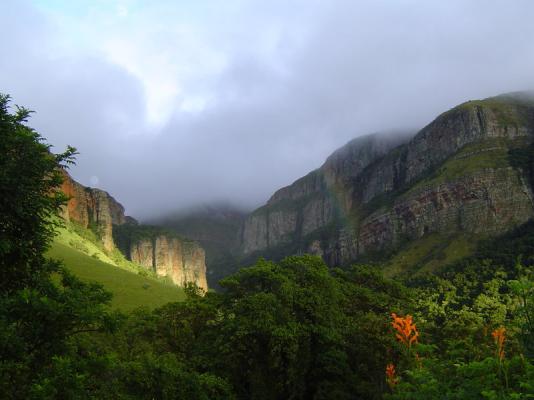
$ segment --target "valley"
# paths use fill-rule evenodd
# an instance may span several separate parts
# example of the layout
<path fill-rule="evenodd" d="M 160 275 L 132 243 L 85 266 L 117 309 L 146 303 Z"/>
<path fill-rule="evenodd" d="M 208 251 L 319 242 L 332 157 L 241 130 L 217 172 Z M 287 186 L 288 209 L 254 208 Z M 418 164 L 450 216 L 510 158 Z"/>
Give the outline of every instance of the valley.
<path fill-rule="evenodd" d="M 65 170 L 74 148 L 54 157 L 21 122 L 7 122 L 8 146 L 25 137 L 28 154 L 44 164 L 14 162 L 4 168 L 3 180 L 20 189 L 10 191 L 6 209 L 0 246 L 4 289 L 2 328 L 9 346 L 0 349 L 11 364 L 4 372 L 19 383 L 21 396 L 49 392 L 52 398 L 78 397 L 111 398 L 119 393 L 135 398 L 306 398 L 433 399 L 447 392 L 447 398 L 478 399 L 481 393 L 499 393 L 499 400 L 532 393 L 534 342 L 532 336 L 534 244 L 534 102 L 530 94 L 514 93 L 466 103 L 444 113 L 416 134 L 376 134 L 356 138 L 332 154 L 321 167 L 274 193 L 265 205 L 249 213 L 226 206 L 213 206 L 156 218 L 146 225 L 126 215 L 124 207 L 107 192 L 76 183 Z M 26 164 L 27 184 L 20 186 L 20 176 L 13 169 Z M 64 374 L 79 377 L 77 383 L 58 384 Z M 27 154 L 10 150 L 7 154 Z"/>
<path fill-rule="evenodd" d="M 274 1 L 2 0 L 0 4 L 0 155 L 0 400 L 534 400 L 534 1 L 407 1 L 385 0 Z"/>

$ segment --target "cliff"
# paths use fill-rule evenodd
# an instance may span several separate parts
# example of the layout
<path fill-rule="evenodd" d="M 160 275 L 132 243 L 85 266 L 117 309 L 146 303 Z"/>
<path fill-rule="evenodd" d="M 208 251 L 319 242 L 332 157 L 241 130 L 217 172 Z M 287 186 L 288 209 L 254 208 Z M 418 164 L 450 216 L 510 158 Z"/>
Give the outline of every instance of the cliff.
<path fill-rule="evenodd" d="M 403 144 L 400 136 L 375 134 L 355 139 L 331 155 L 320 168 L 275 193 L 264 206 L 253 212 L 244 223 L 241 239 L 241 253 L 245 256 L 267 255 L 276 257 L 298 252 L 310 252 L 322 255 L 329 264 L 341 264 L 356 260 L 365 255 L 386 252 L 399 247 L 403 243 L 434 232 L 464 232 L 482 235 L 493 235 L 504 232 L 534 216 L 530 177 L 526 170 L 513 163 L 514 150 L 527 148 L 534 138 L 534 99 L 528 94 L 510 94 L 479 101 L 467 102 L 443 114 Z"/>
<path fill-rule="evenodd" d="M 171 232 L 152 226 L 139 225 L 135 223 L 128 223 L 115 228 L 114 235 L 118 247 L 126 256 L 131 261 L 162 277 L 168 277 L 175 284 L 183 287 L 190 283 L 194 283 L 206 292 L 208 288 L 206 274 L 205 251 L 195 242 L 184 239 Z"/>
<path fill-rule="evenodd" d="M 113 230 L 112 225 L 122 225 L 127 219 L 124 213 L 124 207 L 106 192 L 99 189 L 85 187 L 74 180 L 65 172 L 63 182 L 61 189 L 69 198 L 67 205 L 62 211 L 62 217 L 69 221 L 73 221 L 85 228 L 93 230 L 101 240 L 104 247 L 107 251 L 112 251 L 114 247 L 112 232 Z"/>
<path fill-rule="evenodd" d="M 239 208 L 232 205 L 220 203 L 200 206 L 154 219 L 150 223 L 162 227 L 179 235 L 199 242 L 206 253 L 207 277 L 209 287 L 217 287 L 219 280 L 234 272 L 238 263 L 235 256 L 239 248 L 239 231 L 247 213 Z"/>
<path fill-rule="evenodd" d="M 86 187 L 78 183 L 65 173 L 61 189 L 69 198 L 67 205 L 62 210 L 61 215 L 65 220 L 73 222 L 84 228 L 92 230 L 100 240 L 105 251 L 109 253 L 118 248 L 128 260 L 155 272 L 158 276 L 166 276 L 179 286 L 185 286 L 188 282 L 193 282 L 202 289 L 207 290 L 205 257 L 203 249 L 194 242 L 179 238 L 170 233 L 158 231 L 158 235 L 148 239 L 139 239 L 129 235 L 126 243 L 120 232 L 127 230 L 146 231 L 153 232 L 153 228 L 139 225 L 136 220 L 124 215 L 124 207 L 106 192 L 99 189 Z"/>

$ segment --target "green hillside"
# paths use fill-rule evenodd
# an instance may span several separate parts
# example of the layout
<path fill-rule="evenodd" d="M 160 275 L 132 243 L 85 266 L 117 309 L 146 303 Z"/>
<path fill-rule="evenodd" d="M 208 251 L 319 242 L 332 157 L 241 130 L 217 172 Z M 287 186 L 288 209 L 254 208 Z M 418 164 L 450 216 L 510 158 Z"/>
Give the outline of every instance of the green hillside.
<path fill-rule="evenodd" d="M 457 262 L 457 261 L 470 256 L 474 253 L 479 239 L 473 235 L 459 234 L 446 235 L 442 234 L 432 233 L 421 238 L 407 243 L 381 265 L 382 270 L 385 276 L 390 277 L 408 276 L 414 274 L 429 272 L 434 272 L 444 266 Z"/>
<path fill-rule="evenodd" d="M 59 242 L 55 241 L 47 254 L 51 257 L 63 260 L 67 269 L 84 281 L 95 281 L 102 284 L 106 289 L 113 293 L 112 306 L 124 311 L 131 310 L 138 307 L 146 307 L 152 309 L 170 302 L 180 301 L 184 299 L 184 292 L 180 288 L 160 281 L 151 277 L 143 276 L 117 267 L 90 256 Z"/>

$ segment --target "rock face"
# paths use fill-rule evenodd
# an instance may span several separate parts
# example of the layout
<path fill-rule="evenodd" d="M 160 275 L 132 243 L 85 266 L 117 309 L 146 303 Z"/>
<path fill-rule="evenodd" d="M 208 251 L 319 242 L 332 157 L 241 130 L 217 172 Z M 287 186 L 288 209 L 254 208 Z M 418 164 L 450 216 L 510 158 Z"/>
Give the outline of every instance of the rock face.
<path fill-rule="evenodd" d="M 169 277 L 176 285 L 184 287 L 189 283 L 194 283 L 206 292 L 208 288 L 206 276 L 205 251 L 195 242 L 181 240 L 177 238 L 162 234 L 156 236 L 148 239 L 143 239 L 130 243 L 129 259 L 134 262 L 154 272 L 159 276 L 165 277 Z"/>
<path fill-rule="evenodd" d="M 112 232 L 113 230 L 112 225 L 122 225 L 126 220 L 124 213 L 124 207 L 105 191 L 98 189 L 86 187 L 73 180 L 66 172 L 61 189 L 70 199 L 62 211 L 62 217 L 69 221 L 73 221 L 85 228 L 89 228 L 95 231 L 102 241 L 104 248 L 109 251 L 113 250 L 114 246 Z"/>
<path fill-rule="evenodd" d="M 241 240 L 242 255 L 285 255 L 297 252 L 309 252 L 322 255 L 329 264 L 343 264 L 357 259 L 361 256 L 393 249 L 407 240 L 416 239 L 433 232 L 468 232 L 484 235 L 499 234 L 534 217 L 532 188 L 529 174 L 512 162 L 511 157 L 514 149 L 526 149 L 534 139 L 534 99 L 531 94 L 511 94 L 479 101 L 467 102 L 441 115 L 408 141 L 389 135 L 370 135 L 353 140 L 330 156 L 322 167 L 275 193 L 265 206 L 253 212 L 244 223 Z"/>
<path fill-rule="evenodd" d="M 217 287 L 219 280 L 235 271 L 238 266 L 237 254 L 239 249 L 239 231 L 248 212 L 230 204 L 218 203 L 213 203 L 209 205 L 202 205 L 177 213 L 171 214 L 152 220 L 152 224 L 163 227 L 179 235 L 199 242 L 206 253 L 207 276 L 209 287 Z"/>
<path fill-rule="evenodd" d="M 179 286 L 192 282 L 201 288 L 207 290 L 205 257 L 204 250 L 194 242 L 178 238 L 170 234 L 160 232 L 157 236 L 153 236 L 154 227 L 147 228 L 150 233 L 148 238 L 135 239 L 129 236 L 117 236 L 117 232 L 133 230 L 138 232 L 147 230 L 143 225 L 139 225 L 136 220 L 124 214 L 124 207 L 106 192 L 99 189 L 89 188 L 78 183 L 65 173 L 61 190 L 69 197 L 69 201 L 62 211 L 62 217 L 69 221 L 75 222 L 85 228 L 93 230 L 100 239 L 105 250 L 109 252 L 117 248 L 131 261 L 153 271 L 160 276 L 168 276 L 173 282 Z"/>
<path fill-rule="evenodd" d="M 352 188 L 346 184 L 356 178 L 370 165 L 400 143 L 406 137 L 405 133 L 381 135 L 370 135 L 354 139 L 346 145 L 332 154 L 321 167 L 290 185 L 277 191 L 269 200 L 266 205 L 255 211 L 245 220 L 242 233 L 242 253 L 248 254 L 273 248 L 283 245 L 290 245 L 329 225 L 344 215 L 349 215 L 352 206 L 353 198 Z M 316 240 L 312 240 L 313 248 L 317 249 L 318 245 Z"/>

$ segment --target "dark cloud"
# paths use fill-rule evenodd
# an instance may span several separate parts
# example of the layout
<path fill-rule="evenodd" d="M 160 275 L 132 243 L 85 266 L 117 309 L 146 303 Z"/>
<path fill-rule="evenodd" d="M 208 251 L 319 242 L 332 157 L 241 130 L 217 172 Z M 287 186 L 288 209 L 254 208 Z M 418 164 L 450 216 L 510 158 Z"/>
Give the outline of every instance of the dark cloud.
<path fill-rule="evenodd" d="M 93 51 L 65 51 L 58 44 L 57 27 L 34 8 L 16 1 L 2 5 L 0 24 L 9 28 L 10 40 L 0 43 L 0 51 L 11 56 L 0 58 L 0 91 L 11 93 L 16 101 L 39 111 L 31 123 L 59 149 L 68 143 L 78 147 L 82 153 L 72 174 L 84 184 L 96 182 L 120 200 L 132 215 L 147 217 L 205 202 L 230 201 L 250 208 L 263 203 L 273 191 L 320 165 L 329 153 L 353 137 L 374 131 L 422 127 L 439 113 L 463 101 L 534 87 L 534 23 L 534 3 L 530 1 L 470 1 L 436 2 L 409 1 L 249 2 L 224 16 L 224 22 L 236 25 L 222 38 L 214 33 L 214 46 L 226 56 L 225 67 L 193 86 L 210 95 L 202 111 L 185 112 L 177 106 L 164 126 L 152 129 L 146 120 L 146 94 L 140 79 Z M 248 38 L 266 31 L 263 50 L 258 50 Z M 171 39 L 166 51 L 172 51 Z"/>

